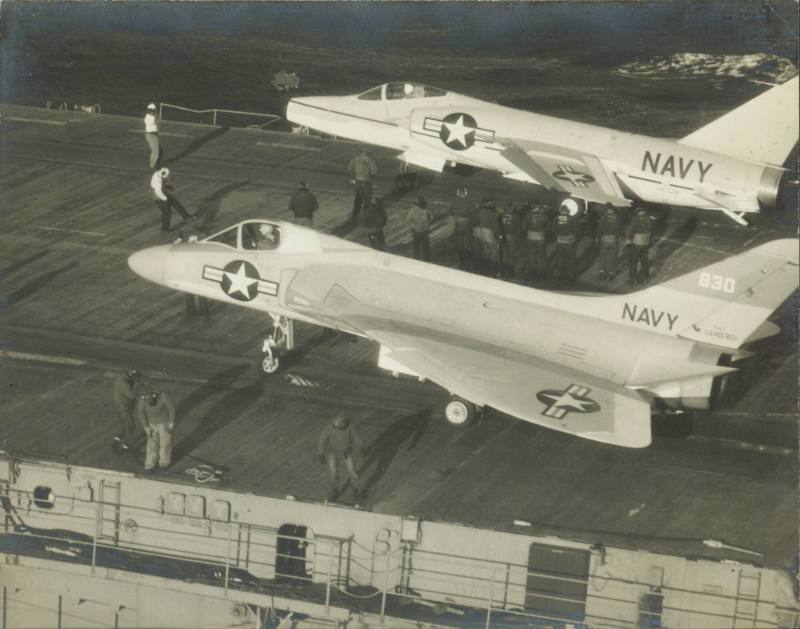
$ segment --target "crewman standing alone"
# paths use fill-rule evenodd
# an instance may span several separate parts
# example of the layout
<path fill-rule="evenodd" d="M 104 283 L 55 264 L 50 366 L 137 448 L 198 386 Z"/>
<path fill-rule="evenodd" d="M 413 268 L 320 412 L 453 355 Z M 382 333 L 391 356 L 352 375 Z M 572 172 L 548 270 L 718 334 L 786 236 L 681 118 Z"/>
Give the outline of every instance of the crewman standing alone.
<path fill-rule="evenodd" d="M 318 203 L 316 197 L 310 191 L 308 185 L 305 181 L 300 181 L 298 188 L 291 198 L 289 204 L 289 209 L 293 212 L 295 224 L 307 227 L 313 227 L 313 214 L 318 210 Z"/>
<path fill-rule="evenodd" d="M 156 104 L 150 103 L 147 108 L 146 116 L 144 116 L 145 138 L 150 150 L 149 166 L 151 170 L 159 167 L 160 163 L 160 146 L 158 134 L 158 121 L 156 115 Z"/>
<path fill-rule="evenodd" d="M 352 216 L 351 220 L 355 221 L 362 207 L 369 207 L 372 201 L 372 180 L 378 173 L 377 165 L 369 155 L 366 147 L 362 147 L 360 154 L 351 160 L 348 165 L 348 171 L 355 186 L 355 195 Z"/>
<path fill-rule="evenodd" d="M 188 213 L 184 207 L 171 192 L 168 180 L 170 175 L 169 168 L 161 168 L 152 174 L 150 183 L 153 193 L 155 201 L 161 213 L 161 232 L 170 232 L 171 216 L 173 206 L 177 212 L 188 222 L 196 218 Z"/>
<path fill-rule="evenodd" d="M 158 469 L 163 470 L 168 468 L 171 462 L 172 442 L 172 437 L 175 421 L 175 408 L 165 393 L 152 389 L 149 394 L 140 396 L 137 409 L 138 418 L 147 436 L 147 441 L 145 463 L 145 471 L 149 472 Z"/>
<path fill-rule="evenodd" d="M 328 495 L 328 500 L 332 501 L 336 499 L 340 491 L 339 484 L 339 466 L 343 465 L 349 478 L 357 500 L 365 498 L 361 480 L 356 470 L 356 459 L 360 460 L 363 455 L 363 441 L 343 415 L 337 414 L 330 425 L 325 427 L 319 437 L 317 454 L 321 463 L 327 463 L 331 482 L 331 488 Z"/>

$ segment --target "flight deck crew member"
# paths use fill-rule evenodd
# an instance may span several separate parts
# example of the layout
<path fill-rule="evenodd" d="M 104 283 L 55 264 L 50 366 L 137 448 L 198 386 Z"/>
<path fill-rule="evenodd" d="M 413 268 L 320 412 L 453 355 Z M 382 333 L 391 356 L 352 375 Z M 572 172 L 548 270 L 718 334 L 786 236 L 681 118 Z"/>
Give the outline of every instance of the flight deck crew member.
<path fill-rule="evenodd" d="M 610 280 L 614 278 L 616 274 L 620 229 L 620 220 L 614 207 L 611 203 L 606 203 L 604 211 L 598 223 L 596 240 L 599 242 L 601 263 L 600 279 L 606 279 Z"/>
<path fill-rule="evenodd" d="M 113 396 L 119 424 L 119 429 L 113 444 L 127 453 L 136 437 L 137 429 L 136 408 L 142 385 L 141 373 L 134 369 L 129 369 L 114 379 L 113 390 Z"/>
<path fill-rule="evenodd" d="M 153 173 L 150 182 L 155 201 L 161 213 L 161 232 L 170 232 L 171 214 L 173 208 L 188 222 L 195 219 L 196 217 L 188 213 L 184 207 L 171 192 L 171 187 L 169 181 L 170 172 L 168 168 L 162 168 Z"/>
<path fill-rule="evenodd" d="M 629 283 L 633 285 L 649 282 L 649 266 L 648 253 L 652 238 L 653 221 L 644 208 L 639 208 L 628 227 L 626 241 L 629 245 Z"/>
<path fill-rule="evenodd" d="M 210 317 L 209 303 L 207 298 L 186 292 L 185 294 L 185 314 L 186 318 L 193 318 L 200 313 L 207 322 Z M 195 235 L 187 235 L 182 230 L 173 244 L 188 243 L 197 243 L 199 238 Z"/>
<path fill-rule="evenodd" d="M 306 227 L 312 227 L 313 223 L 313 214 L 318 210 L 318 203 L 316 198 L 310 191 L 308 185 L 305 181 L 300 181 L 298 188 L 289 201 L 289 209 L 293 212 L 294 218 L 294 223 Z"/>
<path fill-rule="evenodd" d="M 384 232 L 383 230 L 387 222 L 387 217 L 381 197 L 375 197 L 366 208 L 363 220 L 363 225 L 367 230 L 370 243 L 373 248 L 380 251 L 386 251 L 386 246 Z"/>
<path fill-rule="evenodd" d="M 356 219 L 362 207 L 369 207 L 372 200 L 372 180 L 378 173 L 377 165 L 369 155 L 366 147 L 362 147 L 360 154 L 351 160 L 348 165 L 348 171 L 352 180 L 355 185 L 355 195 L 352 216 L 352 220 Z"/>
<path fill-rule="evenodd" d="M 517 269 L 520 246 L 520 242 L 522 237 L 522 223 L 519 211 L 513 203 L 507 203 L 503 211 L 499 217 L 501 233 L 500 250 L 500 273 L 502 277 L 513 278 Z"/>
<path fill-rule="evenodd" d="M 138 419 L 143 427 L 147 436 L 145 463 L 145 471 L 168 468 L 171 461 L 172 437 L 175 421 L 175 408 L 165 393 L 153 389 L 148 394 L 140 395 L 137 408 Z"/>
<path fill-rule="evenodd" d="M 413 206 L 407 214 L 407 220 L 410 225 L 413 239 L 413 257 L 418 260 L 426 261 L 430 261 L 431 257 L 430 252 L 430 232 L 432 221 L 432 216 L 430 212 L 427 208 L 427 203 L 424 197 L 420 194 L 417 198 Z"/>
<path fill-rule="evenodd" d="M 559 275 L 563 280 L 572 281 L 576 278 L 577 256 L 578 222 L 579 205 L 574 199 L 567 199 L 562 202 L 558 215 L 555 220 L 556 244 L 556 263 Z"/>
<path fill-rule="evenodd" d="M 499 246 L 500 226 L 493 199 L 486 199 L 482 201 L 478 215 L 477 224 L 474 230 L 480 248 L 481 256 L 480 273 L 490 277 L 496 277 L 499 259 Z"/>
<path fill-rule="evenodd" d="M 324 428 L 319 437 L 317 453 L 320 463 L 327 463 L 330 476 L 331 486 L 328 496 L 329 501 L 334 501 L 340 492 L 339 483 L 339 467 L 343 466 L 348 476 L 357 500 L 365 498 L 362 482 L 356 470 L 356 460 L 361 460 L 363 453 L 363 442 L 358 434 L 343 415 L 337 414 L 330 425 Z"/>
<path fill-rule="evenodd" d="M 548 221 L 544 206 L 540 203 L 534 203 L 533 207 L 523 220 L 523 228 L 526 233 L 527 265 L 527 272 L 530 279 L 541 279 L 546 277 L 547 267 L 547 245 L 546 241 Z"/>
<path fill-rule="evenodd" d="M 160 161 L 160 147 L 158 135 L 158 121 L 156 115 L 156 104 L 150 103 L 147 108 L 146 116 L 144 116 L 145 136 L 146 141 L 150 150 L 149 166 L 151 170 L 158 168 Z"/>
<path fill-rule="evenodd" d="M 474 212 L 474 208 L 468 197 L 468 190 L 465 186 L 457 190 L 456 195 L 456 200 L 452 205 L 452 212 L 455 222 L 453 235 L 454 243 L 458 258 L 458 263 L 459 269 L 467 269 L 472 267 L 473 239 L 472 231 L 475 217 Z"/>

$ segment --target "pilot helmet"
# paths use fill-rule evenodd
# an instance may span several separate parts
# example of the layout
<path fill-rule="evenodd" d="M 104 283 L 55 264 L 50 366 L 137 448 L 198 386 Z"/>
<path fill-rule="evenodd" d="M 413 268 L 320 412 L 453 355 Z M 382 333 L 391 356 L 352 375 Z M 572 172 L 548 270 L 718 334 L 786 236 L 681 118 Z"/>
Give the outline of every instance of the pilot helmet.
<path fill-rule="evenodd" d="M 560 209 L 568 212 L 570 216 L 576 216 L 579 211 L 579 207 L 578 203 L 573 199 L 569 198 L 564 200 L 561 204 Z"/>
<path fill-rule="evenodd" d="M 274 226 L 273 226 L 269 224 L 262 224 L 259 228 L 260 233 L 264 236 L 272 236 L 274 233 Z"/>
<path fill-rule="evenodd" d="M 409 83 L 405 83 L 403 87 L 404 95 L 409 96 L 413 93 L 414 89 L 414 88 L 413 84 Z"/>

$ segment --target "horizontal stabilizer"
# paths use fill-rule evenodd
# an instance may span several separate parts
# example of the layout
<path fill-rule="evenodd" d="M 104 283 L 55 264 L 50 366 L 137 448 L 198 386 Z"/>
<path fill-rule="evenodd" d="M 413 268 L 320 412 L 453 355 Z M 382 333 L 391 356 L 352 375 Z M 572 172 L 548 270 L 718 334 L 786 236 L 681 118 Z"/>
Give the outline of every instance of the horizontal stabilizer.
<path fill-rule="evenodd" d="M 736 370 L 735 368 L 700 362 L 684 361 L 670 361 L 660 357 L 651 357 L 641 354 L 632 373 L 625 384 L 630 387 L 650 387 L 663 383 L 695 379 L 701 377 L 716 377 Z"/>
<path fill-rule="evenodd" d="M 678 141 L 683 144 L 749 161 L 777 165 L 781 165 L 798 140 L 799 125 L 798 118 L 798 76 L 782 84 L 774 87 Z"/>
<path fill-rule="evenodd" d="M 745 341 L 745 343 L 749 343 L 774 336 L 781 332 L 781 328 L 777 325 L 769 321 L 764 321 L 753 333 L 749 335 Z"/>

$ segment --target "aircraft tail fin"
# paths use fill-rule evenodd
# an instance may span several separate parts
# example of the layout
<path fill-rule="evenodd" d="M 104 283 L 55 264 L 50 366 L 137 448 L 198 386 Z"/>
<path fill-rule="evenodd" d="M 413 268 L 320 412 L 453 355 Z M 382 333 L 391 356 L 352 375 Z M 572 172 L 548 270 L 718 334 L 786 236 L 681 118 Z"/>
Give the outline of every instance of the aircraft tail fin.
<path fill-rule="evenodd" d="M 692 133 L 681 139 L 680 143 L 746 160 L 781 166 L 798 140 L 799 127 L 798 114 L 798 76 L 772 88 Z"/>
<path fill-rule="evenodd" d="M 762 335 L 765 320 L 798 288 L 798 251 L 800 243 L 797 239 L 782 239 L 769 242 L 661 284 L 627 296 L 623 317 L 632 321 L 644 311 L 664 312 L 663 325 L 669 325 L 670 333 L 707 344 L 734 350 L 742 345 Z"/>

